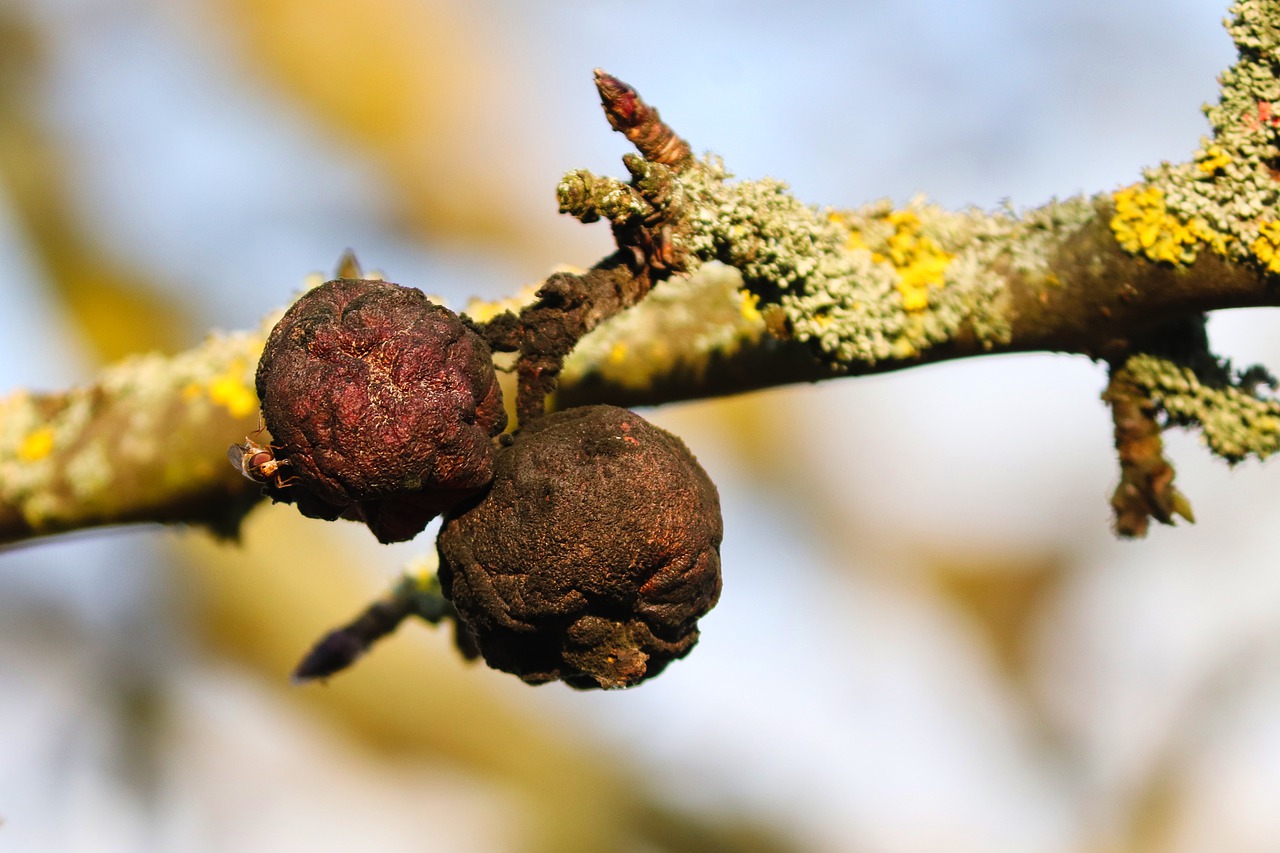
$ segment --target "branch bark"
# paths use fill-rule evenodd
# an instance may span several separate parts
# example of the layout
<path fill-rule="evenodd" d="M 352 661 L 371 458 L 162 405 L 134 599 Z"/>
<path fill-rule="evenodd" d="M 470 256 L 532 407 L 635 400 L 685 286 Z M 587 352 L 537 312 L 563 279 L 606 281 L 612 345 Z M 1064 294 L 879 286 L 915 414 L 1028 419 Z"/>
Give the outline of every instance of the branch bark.
<path fill-rule="evenodd" d="M 227 445 L 258 428 L 258 405 L 252 378 L 264 338 L 261 332 L 211 336 L 202 346 L 170 358 L 153 355 L 129 359 L 107 369 L 89 386 L 44 395 L 20 391 L 0 401 L 0 546 L 33 537 L 105 525 L 146 522 L 199 524 L 222 536 L 234 536 L 244 515 L 260 501 L 259 488 L 226 464 Z"/>
<path fill-rule="evenodd" d="M 826 359 L 808 342 L 770 333 L 764 315 L 742 300 L 743 279 L 736 270 L 719 265 L 702 268 L 689 279 L 664 283 L 641 305 L 608 321 L 582 341 L 567 364 L 558 399 L 561 406 L 598 402 L 635 406 L 739 393 L 787 384 L 887 372 L 954 359 L 993 354 L 1042 351 L 1078 354 L 1107 361 L 1118 358 L 1172 319 L 1219 309 L 1280 305 L 1280 293 L 1271 276 L 1213 254 L 1203 254 L 1188 266 L 1176 267 L 1127 253 L 1117 243 L 1108 224 L 1114 213 L 1107 196 L 1085 201 L 1094 211 L 1090 219 L 1075 229 L 1037 235 L 1046 271 L 1041 274 L 1013 269 L 1005 253 L 984 270 L 1007 281 L 993 297 L 1009 327 L 1002 341 L 983 337 L 969 320 L 958 325 L 951 338 L 922 350 L 876 360 L 854 359 L 842 362 Z M 1031 219 L 1049 212 L 1043 208 L 1028 215 Z"/>

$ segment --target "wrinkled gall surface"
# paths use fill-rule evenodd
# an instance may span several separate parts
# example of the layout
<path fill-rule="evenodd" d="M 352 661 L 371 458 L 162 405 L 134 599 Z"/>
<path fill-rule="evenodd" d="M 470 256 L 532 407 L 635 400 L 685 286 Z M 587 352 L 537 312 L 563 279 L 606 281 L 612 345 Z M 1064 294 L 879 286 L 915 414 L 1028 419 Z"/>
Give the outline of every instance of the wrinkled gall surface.
<path fill-rule="evenodd" d="M 492 477 L 496 455 L 491 439 L 505 428 L 506 418 L 488 347 L 455 313 L 430 301 L 421 291 L 383 281 L 339 279 L 310 290 L 291 307 L 269 335 L 257 372 L 257 390 L 277 458 L 284 460 L 287 487 L 269 489 L 277 499 L 296 503 L 304 515 L 331 520 L 340 516 L 366 522 L 380 542 L 410 540 L 435 516 L 484 487 Z"/>
<path fill-rule="evenodd" d="M 529 424 L 499 456 L 492 487 L 481 499 L 458 506 L 447 518 L 438 539 L 441 584 L 490 665 L 534 684 L 559 679 L 577 688 L 626 687 L 658 673 L 672 660 L 684 656 L 698 640 L 697 620 L 717 602 L 721 586 L 719 552 L 723 525 L 716 488 L 682 441 L 629 411 L 609 406 L 588 406 L 555 413 Z"/>

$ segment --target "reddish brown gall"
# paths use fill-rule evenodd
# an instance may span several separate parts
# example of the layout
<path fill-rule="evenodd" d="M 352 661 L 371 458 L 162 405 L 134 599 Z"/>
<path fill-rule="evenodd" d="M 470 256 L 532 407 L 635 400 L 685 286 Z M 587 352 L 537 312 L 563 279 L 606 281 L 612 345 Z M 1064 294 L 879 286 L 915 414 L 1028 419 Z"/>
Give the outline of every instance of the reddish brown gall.
<path fill-rule="evenodd" d="M 277 460 L 288 463 L 292 489 L 278 499 L 294 502 L 305 515 L 328 519 L 343 517 L 364 521 L 381 542 L 411 539 L 435 516 L 484 487 L 492 477 L 495 454 L 492 438 L 504 430 L 506 418 L 488 347 L 456 314 L 430 300 L 419 290 L 381 281 L 338 278 L 303 294 L 272 330 L 258 366 L 256 384 Z"/>
<path fill-rule="evenodd" d="M 698 640 L 697 620 L 715 605 L 721 588 L 719 549 L 723 525 L 716 488 L 682 441 L 629 411 L 609 406 L 588 406 L 548 415 L 523 428 L 499 454 L 493 483 L 482 498 L 462 504 L 448 515 L 438 539 L 441 584 L 489 665 L 536 684 L 558 679 L 578 688 L 625 687 L 657 674 L 672 660 L 684 656 Z"/>

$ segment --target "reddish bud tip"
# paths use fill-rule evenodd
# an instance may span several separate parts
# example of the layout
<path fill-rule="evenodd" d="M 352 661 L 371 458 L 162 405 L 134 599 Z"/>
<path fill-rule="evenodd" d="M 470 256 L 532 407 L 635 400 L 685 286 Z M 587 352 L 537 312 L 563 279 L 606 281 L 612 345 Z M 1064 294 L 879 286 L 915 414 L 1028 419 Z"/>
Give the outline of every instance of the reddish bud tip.
<path fill-rule="evenodd" d="M 637 108 L 643 105 L 635 89 L 619 79 L 598 68 L 594 72 L 596 85 L 605 111 L 611 126 L 616 130 L 623 131 L 634 126 L 637 121 Z"/>

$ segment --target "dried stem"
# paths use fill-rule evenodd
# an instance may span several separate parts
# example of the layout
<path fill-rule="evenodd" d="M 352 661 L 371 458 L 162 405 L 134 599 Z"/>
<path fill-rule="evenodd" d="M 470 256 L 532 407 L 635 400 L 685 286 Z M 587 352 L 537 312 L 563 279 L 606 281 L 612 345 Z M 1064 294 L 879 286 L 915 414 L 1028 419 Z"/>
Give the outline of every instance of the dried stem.
<path fill-rule="evenodd" d="M 583 274 L 558 273 L 550 277 L 539 290 L 536 301 L 516 315 L 506 312 L 483 325 L 482 330 L 491 348 L 498 352 L 518 352 L 517 371 L 519 383 L 517 395 L 517 418 L 522 425 L 546 413 L 546 398 L 555 391 L 564 360 L 580 339 L 610 316 L 635 304 L 649 292 L 652 280 L 642 271 L 638 273 L 616 258 Z"/>
<path fill-rule="evenodd" d="M 689 147 L 629 85 L 597 69 L 594 76 L 610 126 L 627 136 L 643 156 L 627 155 L 623 162 L 633 177 L 630 185 L 582 172 L 572 172 L 559 186 L 560 208 L 587 223 L 605 217 L 611 221 L 619 251 L 583 274 L 557 273 L 546 280 L 538 292 L 536 301 L 517 316 L 508 312 L 480 325 L 489 344 L 497 352 L 519 352 L 516 368 L 519 382 L 516 409 L 521 424 L 545 414 L 547 398 L 556 390 L 565 359 L 581 338 L 609 318 L 640 302 L 656 282 L 684 268 L 685 255 L 678 250 L 675 236 L 686 210 L 673 172 L 694 164 Z"/>
<path fill-rule="evenodd" d="M 352 665 L 378 641 L 390 635 L 409 617 L 417 617 L 431 624 L 437 624 L 448 619 L 455 620 L 456 630 L 464 630 L 457 621 L 453 607 L 442 595 L 433 570 L 404 574 L 387 593 L 370 604 L 353 620 L 325 634 L 304 657 L 291 675 L 295 685 L 326 679 Z M 466 650 L 464 634 L 459 645 Z"/>
<path fill-rule="evenodd" d="M 1123 368 L 1113 368 L 1108 386 L 1102 397 L 1112 408 L 1115 442 L 1121 468 L 1121 479 L 1111 499 L 1116 534 L 1126 538 L 1140 538 L 1147 534 L 1150 518 L 1171 526 L 1178 515 L 1194 524 L 1194 518 L 1189 501 L 1173 485 L 1175 470 L 1163 455 L 1162 428 L 1157 419 L 1158 406 Z"/>

